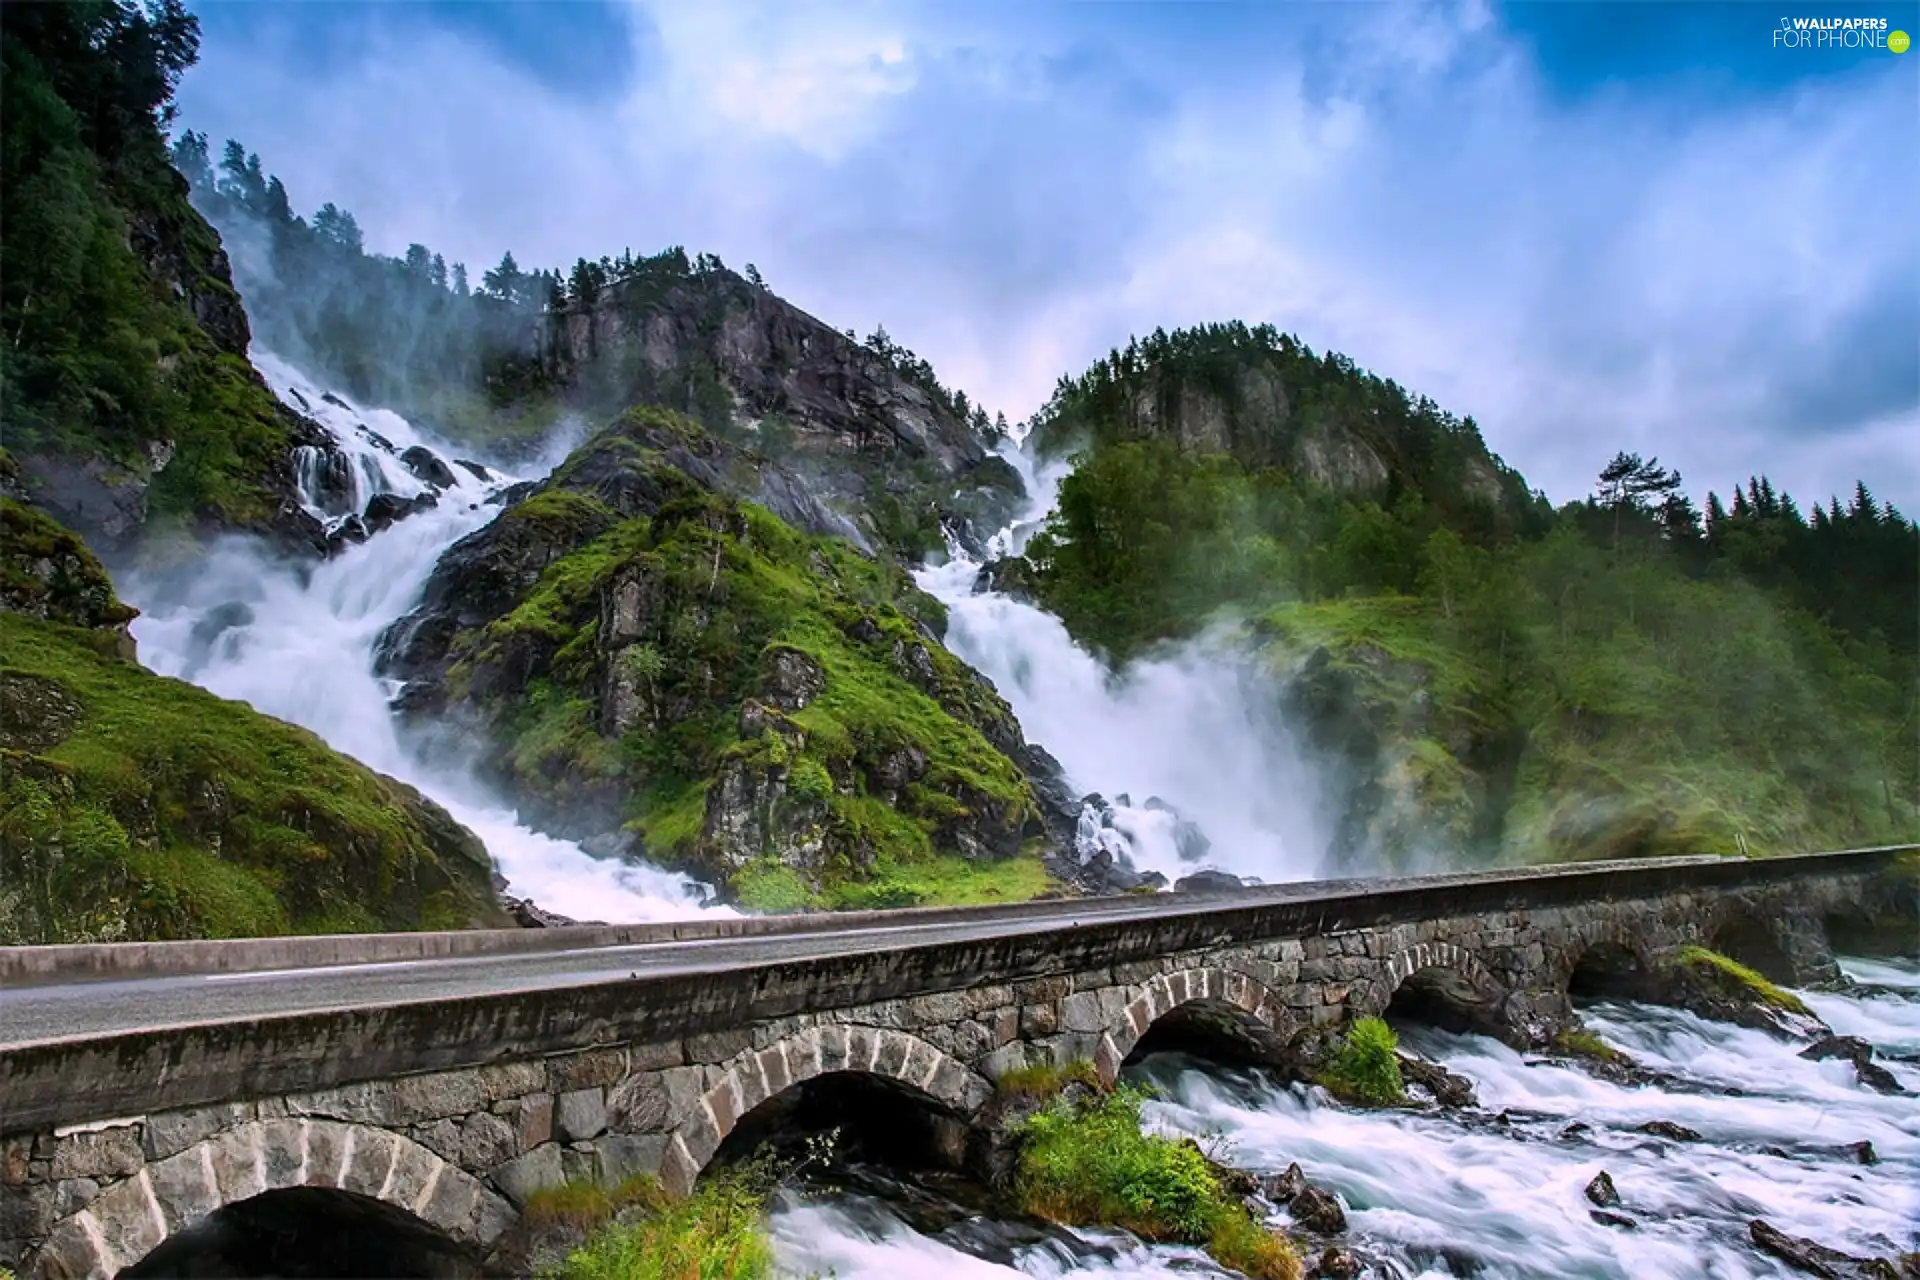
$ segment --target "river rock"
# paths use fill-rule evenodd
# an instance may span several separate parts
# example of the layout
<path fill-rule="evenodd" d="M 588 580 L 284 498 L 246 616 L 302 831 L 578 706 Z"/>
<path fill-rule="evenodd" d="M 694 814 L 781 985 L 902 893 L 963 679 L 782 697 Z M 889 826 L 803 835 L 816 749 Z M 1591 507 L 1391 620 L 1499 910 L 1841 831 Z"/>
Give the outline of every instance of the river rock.
<path fill-rule="evenodd" d="M 1897 1273 L 1892 1265 L 1880 1260 L 1859 1258 L 1825 1246 L 1807 1238 L 1789 1236 L 1763 1220 L 1755 1219 L 1750 1224 L 1750 1238 L 1759 1249 L 1806 1273 L 1835 1280 L 1895 1280 Z"/>
<path fill-rule="evenodd" d="M 1334 1193 L 1309 1184 L 1293 1198 L 1289 1207 L 1295 1222 L 1308 1231 L 1322 1235 L 1341 1234 L 1348 1228 L 1344 1210 Z"/>
<path fill-rule="evenodd" d="M 455 459 L 455 464 L 461 467 L 469 472 L 482 482 L 491 482 L 494 477 L 488 468 L 479 463 L 464 459 Z"/>
<path fill-rule="evenodd" d="M 1262 1192 L 1268 1199 L 1278 1204 L 1290 1204 L 1307 1186 L 1302 1167 L 1297 1163 L 1292 1163 L 1281 1173 L 1269 1176 L 1263 1183 Z"/>
<path fill-rule="evenodd" d="M 1639 1126 L 1636 1131 L 1678 1142 L 1696 1142 L 1701 1140 L 1702 1136 L 1699 1132 L 1673 1122 L 1657 1120 Z"/>
<path fill-rule="evenodd" d="M 369 534 L 366 526 L 359 515 L 349 515 L 326 533 L 326 546 L 329 555 L 338 554 L 349 546 L 365 542 Z"/>
<path fill-rule="evenodd" d="M 1877 1153 L 1871 1141 L 1867 1140 L 1862 1140 L 1847 1146 L 1843 1149 L 1862 1165 L 1873 1165 L 1878 1163 Z"/>
<path fill-rule="evenodd" d="M 1440 1106 L 1447 1108 L 1469 1108 L 1478 1104 L 1472 1083 L 1468 1078 L 1448 1071 L 1438 1064 L 1405 1055 L 1397 1055 L 1403 1080 L 1426 1089 Z"/>
<path fill-rule="evenodd" d="M 1617 1207 L 1621 1202 L 1621 1198 L 1610 1176 L 1605 1170 L 1600 1170 L 1587 1185 L 1584 1192 L 1587 1199 L 1596 1206 L 1603 1208 Z"/>
<path fill-rule="evenodd" d="M 370 499 L 362 516 L 362 522 L 370 535 L 384 531 L 398 521 L 424 510 L 438 506 L 438 499 L 430 490 L 411 498 L 388 492 L 376 494 Z"/>
<path fill-rule="evenodd" d="M 1316 1260 L 1307 1274 L 1317 1280 L 1356 1280 L 1361 1274 L 1361 1264 L 1351 1251 L 1341 1248 L 1328 1248 Z"/>
<path fill-rule="evenodd" d="M 437 488 L 451 488 L 457 483 L 448 465 L 429 449 L 417 445 L 408 448 L 399 455 L 400 462 L 418 479 Z"/>
<path fill-rule="evenodd" d="M 1840 1059 L 1851 1063 L 1861 1084 L 1882 1093 L 1899 1094 L 1906 1092 L 1893 1075 L 1873 1061 L 1874 1050 L 1872 1045 L 1860 1037 L 1832 1035 L 1822 1038 L 1801 1052 L 1800 1057 L 1814 1061 Z"/>
<path fill-rule="evenodd" d="M 1205 869 L 1180 878 L 1174 884 L 1174 892 L 1210 895 L 1229 894 L 1240 890 L 1245 886 L 1240 877 L 1214 869 Z"/>
<path fill-rule="evenodd" d="M 1589 1217 L 1598 1224 L 1628 1230 L 1637 1230 L 1639 1224 L 1633 1219 L 1625 1215 L 1598 1209 L 1589 1210 Z"/>

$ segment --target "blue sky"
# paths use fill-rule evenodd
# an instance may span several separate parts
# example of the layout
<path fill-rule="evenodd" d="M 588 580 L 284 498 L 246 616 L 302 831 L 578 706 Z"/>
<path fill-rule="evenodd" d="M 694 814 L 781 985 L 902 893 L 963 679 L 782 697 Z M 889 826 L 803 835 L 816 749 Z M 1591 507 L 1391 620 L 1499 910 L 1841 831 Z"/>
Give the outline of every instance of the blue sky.
<path fill-rule="evenodd" d="M 526 264 L 679 244 L 759 267 L 776 290 L 838 327 L 885 327 L 970 394 L 1018 419 L 1043 402 L 1055 381 L 1138 332 L 1217 319 L 1268 320 L 1478 419 L 1491 445 L 1558 501 L 1582 494 L 1616 448 L 1660 455 L 1702 493 L 1763 469 L 1804 500 L 1867 481 L 1912 513 L 1920 503 L 1920 50 L 1780 46 L 1776 31 L 1796 17 L 1876 18 L 1920 36 L 1920 3 L 1310 3 L 816 3 L 431 3 L 202 3 L 203 58 L 181 89 L 183 124 L 247 143 L 307 211 L 330 199 L 355 212 L 374 247 L 396 254 L 415 239 L 480 268 L 510 248 Z"/>

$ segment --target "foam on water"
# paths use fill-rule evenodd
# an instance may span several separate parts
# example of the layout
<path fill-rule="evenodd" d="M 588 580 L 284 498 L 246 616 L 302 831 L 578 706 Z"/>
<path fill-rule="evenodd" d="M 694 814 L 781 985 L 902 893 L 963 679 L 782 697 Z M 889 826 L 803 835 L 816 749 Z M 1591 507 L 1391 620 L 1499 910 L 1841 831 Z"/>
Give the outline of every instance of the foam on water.
<path fill-rule="evenodd" d="M 417 602 L 442 551 L 499 514 L 487 496 L 516 478 L 497 471 L 486 481 L 457 463 L 436 507 L 416 513 L 318 565 L 289 565 L 247 539 L 222 542 L 186 577 L 128 577 L 122 593 L 144 613 L 132 626 L 145 664 L 314 731 L 335 748 L 421 789 L 480 837 L 516 892 L 566 916 L 615 922 L 676 918 L 703 911 L 696 885 L 656 868 L 593 858 L 573 844 L 532 831 L 469 775 L 424 763 L 402 740 L 388 704 L 394 687 L 374 675 L 374 646 L 383 631 Z M 458 452 L 392 412 L 355 406 L 271 355 L 256 353 L 253 361 L 277 392 L 325 426 L 347 461 L 354 511 L 379 492 L 415 497 L 429 488 L 397 460 L 408 447 L 425 446 L 450 464 Z M 318 492 L 323 461 L 317 454 L 297 460 L 304 504 L 334 526 L 351 514 L 340 500 Z"/>

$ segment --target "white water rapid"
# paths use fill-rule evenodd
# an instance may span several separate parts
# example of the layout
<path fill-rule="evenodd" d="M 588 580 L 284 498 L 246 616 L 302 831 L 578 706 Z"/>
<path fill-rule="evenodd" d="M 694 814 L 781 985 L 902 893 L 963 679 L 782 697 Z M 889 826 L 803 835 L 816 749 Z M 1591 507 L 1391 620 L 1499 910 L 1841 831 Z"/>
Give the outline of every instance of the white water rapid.
<path fill-rule="evenodd" d="M 1801 1275 L 1750 1245 L 1747 1225 L 1754 1219 L 1855 1255 L 1887 1257 L 1920 1247 L 1920 1103 L 1863 1088 L 1849 1062 L 1802 1060 L 1797 1043 L 1672 1011 L 1628 1003 L 1587 1008 L 1586 1021 L 1607 1041 L 1671 1080 L 1660 1085 L 1622 1086 L 1515 1052 L 1489 1039 L 1408 1029 L 1403 1042 L 1473 1080 L 1480 1106 L 1469 1112 L 1353 1110 L 1333 1102 L 1322 1091 L 1176 1058 L 1149 1059 L 1138 1071 L 1163 1091 L 1144 1116 L 1160 1130 L 1203 1140 L 1224 1135 L 1228 1162 L 1267 1174 L 1299 1161 L 1310 1181 L 1338 1192 L 1348 1210 L 1347 1242 L 1379 1280 L 1585 1277 L 1647 1280 L 1782 1278 Z M 1162 1277 L 1220 1274 L 1189 1250 L 1131 1244 L 1111 1256 L 1071 1261 L 1057 1244 L 1033 1245 L 1007 1265 L 987 1262 L 915 1232 L 883 1206 L 857 1196 L 820 1203 L 788 1202 L 774 1217 L 781 1265 L 794 1275 L 831 1274 L 841 1280 L 1077 1275 Z M 1920 1087 L 1920 965 L 1845 961 L 1846 972 L 1873 988 L 1846 995 L 1801 993 L 1837 1033 L 1862 1036 L 1908 1091 Z M 1602 1169 L 1610 1173 L 1632 1227 L 1597 1222 L 1583 1189 Z M 1635 1131 L 1655 1119 L 1696 1129 L 1702 1140 L 1681 1143 Z M 1870 1141 L 1877 1163 L 1862 1165 L 1850 1146 Z M 1125 1238 L 1087 1232 L 1088 1241 L 1108 1244 Z"/>
<path fill-rule="evenodd" d="M 918 573 L 919 584 L 949 607 L 948 648 L 991 679 L 1012 707 L 1027 737 L 1056 757 L 1080 793 L 1097 792 L 1113 807 L 1109 818 L 1089 809 L 1081 818 L 1082 854 L 1100 846 L 1172 881 L 1207 866 L 1266 883 L 1312 878 L 1328 845 L 1306 761 L 1272 708 L 1272 691 L 1230 657 L 1226 646 L 1205 638 L 1114 672 L 1074 641 L 1058 617 L 996 591 L 973 593 L 981 565 L 955 546 L 946 562 Z M 1037 467 L 1022 448 L 1007 445 L 1001 455 L 1021 473 L 1029 496 L 1026 510 L 989 545 L 989 557 L 1019 552 L 1052 508 L 1067 466 Z M 1182 829 L 1183 819 L 1205 837 L 1198 847 Z"/>
<path fill-rule="evenodd" d="M 488 480 L 454 461 L 460 452 L 387 410 L 361 408 L 329 392 L 280 359 L 256 351 L 253 362 L 279 394 L 325 426 L 350 464 L 325 493 L 323 459 L 311 450 L 297 460 L 304 502 L 333 527 L 379 492 L 411 498 L 429 490 L 398 457 L 411 447 L 426 447 L 447 464 L 453 478 L 433 508 L 417 512 L 316 566 L 290 566 L 242 539 L 222 543 L 186 576 L 132 577 L 121 583 L 123 595 L 144 612 L 132 626 L 145 664 L 312 730 L 338 750 L 421 789 L 482 839 L 515 893 L 557 913 L 581 919 L 626 922 L 687 916 L 702 911 L 699 891 L 684 879 L 653 868 L 592 858 L 573 844 L 533 832 L 471 778 L 423 764 L 402 740 L 387 702 L 394 690 L 374 675 L 373 647 L 383 630 L 416 603 L 442 551 L 498 514 L 487 497 L 516 478 L 487 467 Z"/>

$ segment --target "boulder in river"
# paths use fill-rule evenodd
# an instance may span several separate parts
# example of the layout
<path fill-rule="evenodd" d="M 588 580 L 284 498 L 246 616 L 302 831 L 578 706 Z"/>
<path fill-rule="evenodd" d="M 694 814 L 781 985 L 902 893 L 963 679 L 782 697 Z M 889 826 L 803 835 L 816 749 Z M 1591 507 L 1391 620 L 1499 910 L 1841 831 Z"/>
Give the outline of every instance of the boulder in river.
<path fill-rule="evenodd" d="M 1242 889 L 1245 883 L 1239 877 L 1225 872 L 1212 869 L 1205 869 L 1180 878 L 1174 884 L 1174 892 L 1213 895 L 1234 893 Z"/>
<path fill-rule="evenodd" d="M 1801 1058 L 1817 1061 L 1839 1059 L 1852 1063 L 1860 1084 L 1882 1093 L 1899 1094 L 1906 1092 L 1893 1075 L 1873 1061 L 1874 1050 L 1872 1045 L 1863 1039 L 1853 1036 L 1829 1035 L 1818 1040 L 1800 1053 Z"/>
<path fill-rule="evenodd" d="M 1282 1172 L 1268 1177 L 1263 1181 L 1262 1193 L 1273 1202 L 1280 1204 L 1290 1204 L 1306 1187 L 1305 1175 L 1300 1165 L 1296 1162 L 1291 1164 Z"/>
<path fill-rule="evenodd" d="M 456 482 L 454 475 L 446 463 L 430 450 L 417 444 L 400 453 L 400 461 L 418 479 L 437 488 L 451 488 Z"/>
<path fill-rule="evenodd" d="M 1350 1250 L 1330 1247 L 1324 1251 L 1312 1265 L 1307 1274 L 1315 1280 L 1356 1280 L 1361 1274 L 1361 1263 Z"/>
<path fill-rule="evenodd" d="M 1701 1140 L 1702 1136 L 1699 1132 L 1670 1121 L 1656 1120 L 1639 1126 L 1637 1131 L 1678 1142 L 1696 1142 Z"/>
<path fill-rule="evenodd" d="M 1447 1108 L 1475 1107 L 1477 1100 L 1472 1083 L 1467 1077 L 1450 1072 L 1438 1064 L 1405 1055 L 1397 1055 L 1402 1078 L 1408 1084 L 1424 1088 L 1440 1106 Z"/>
<path fill-rule="evenodd" d="M 1334 1194 L 1320 1187 L 1307 1185 L 1293 1198 L 1289 1207 L 1295 1222 L 1304 1229 L 1315 1234 L 1328 1235 L 1343 1233 L 1348 1226 L 1343 1207 Z"/>
<path fill-rule="evenodd" d="M 1621 1203 L 1621 1198 L 1610 1176 L 1605 1170 L 1600 1170 L 1585 1188 L 1584 1194 L 1591 1203 L 1601 1208 L 1609 1208 L 1617 1206 Z"/>
<path fill-rule="evenodd" d="M 1756 1247 L 1805 1273 L 1835 1280 L 1897 1280 L 1898 1274 L 1893 1265 L 1883 1260 L 1859 1258 L 1825 1246 L 1807 1238 L 1790 1236 L 1759 1218 L 1750 1223 L 1750 1236 Z"/>
<path fill-rule="evenodd" d="M 384 531 L 398 521 L 424 510 L 438 506 L 438 499 L 431 490 L 410 498 L 390 492 L 379 493 L 370 498 L 362 518 L 363 525 L 370 535 Z"/>
<path fill-rule="evenodd" d="M 1628 1230 L 1637 1230 L 1639 1225 L 1635 1220 L 1628 1216 L 1599 1209 L 1589 1210 L 1589 1217 L 1598 1224 Z"/>

